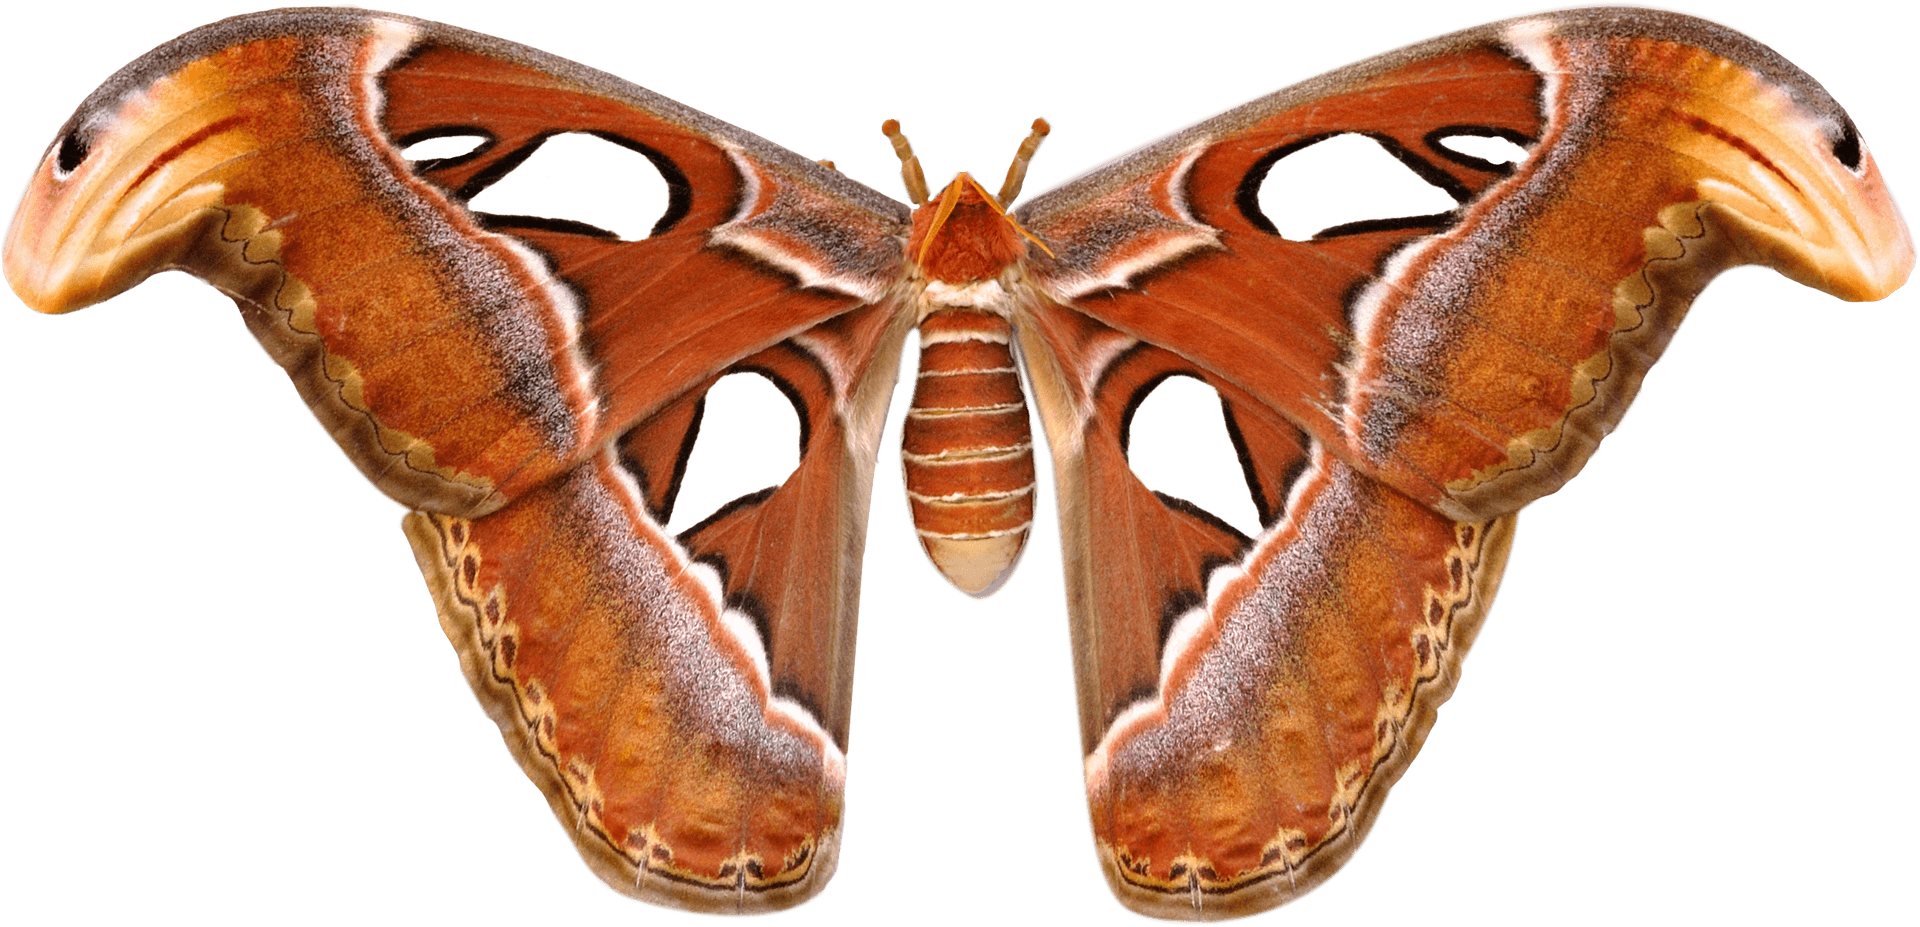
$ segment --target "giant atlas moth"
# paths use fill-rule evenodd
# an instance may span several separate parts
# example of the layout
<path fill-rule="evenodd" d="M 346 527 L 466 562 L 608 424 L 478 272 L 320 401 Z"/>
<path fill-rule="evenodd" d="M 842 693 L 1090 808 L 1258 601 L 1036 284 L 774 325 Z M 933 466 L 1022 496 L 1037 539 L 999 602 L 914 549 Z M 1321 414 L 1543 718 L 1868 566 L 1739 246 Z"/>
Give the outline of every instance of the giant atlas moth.
<path fill-rule="evenodd" d="M 1638 385 L 1610 394 L 1601 385 L 1636 380 L 1705 276 L 1731 260 L 1772 261 L 1796 278 L 1861 298 L 1897 286 L 1912 258 L 1856 130 L 1814 83 L 1749 40 L 1690 20 L 1622 13 L 1540 17 L 1488 27 L 1367 63 L 1182 134 L 1014 211 L 1044 251 L 1022 248 L 1011 315 L 1061 469 L 1088 769 L 1103 867 L 1128 904 L 1168 916 L 1218 916 L 1269 907 L 1325 877 L 1348 852 L 1421 739 L 1488 595 L 1513 509 L 1571 475 Z M 835 434 L 871 455 L 916 267 L 930 252 L 906 247 L 905 209 L 728 126 L 534 51 L 403 18 L 336 12 L 238 20 L 165 46 L 112 81 L 49 146 L 37 183 L 134 191 L 39 213 L 113 234 L 38 258 L 10 235 L 8 277 L 30 302 L 96 299 L 173 263 L 193 266 L 229 291 L 363 469 L 425 515 L 408 522 L 475 685 L 594 868 L 618 888 L 691 907 L 756 910 L 806 898 L 833 868 L 859 545 L 868 460 L 822 456 Z M 750 367 L 776 376 L 809 417 L 807 467 L 825 467 L 837 484 L 801 483 L 731 511 L 736 520 L 787 502 L 774 529 L 828 518 L 833 545 L 784 539 L 758 553 L 693 531 L 676 546 L 651 527 L 690 429 L 690 398 L 722 371 Z M 619 246 L 585 228 L 467 216 L 454 204 L 548 132 L 599 131 L 644 147 L 682 193 L 656 240 Z M 1142 494 L 1118 453 L 1128 406 L 1170 373 L 1203 377 L 1225 396 L 1267 530 L 1239 538 L 1189 507 Z M 1283 241 L 1249 193 L 1276 160 L 1324 134 L 1367 133 L 1464 203 L 1449 214 Z M 632 607 L 595 636 L 573 625 L 542 643 L 538 615 L 678 594 L 718 630 L 705 667 L 674 667 L 702 650 Z M 1177 659 L 1246 630 L 1209 628 L 1207 605 L 1240 602 L 1233 579 L 1308 610 L 1268 604 L 1254 617 L 1287 638 L 1240 644 L 1259 659 L 1224 673 Z M 588 268 L 705 311 L 751 291 L 753 310 L 724 320 L 595 310 L 618 298 Z M 478 127 L 490 144 L 464 162 L 411 165 L 396 156 L 401 141 Z M 1155 699 L 1208 677 L 1206 725 L 1156 730 Z M 545 84 L 538 106 L 457 87 L 483 57 L 490 72 Z M 467 325 L 482 359 L 420 361 L 432 338 L 381 329 L 416 322 L 432 333 Z M 1511 170 L 1459 153 L 1442 132 L 1514 139 L 1531 153 Z M 728 684 L 774 720 L 750 745 L 727 738 Z M 591 734 L 570 733 L 562 688 L 618 666 L 620 693 L 575 695 Z M 1586 386 L 1581 428 L 1512 421 Z M 612 725 L 652 717 L 673 734 L 567 746 Z M 503 425 L 462 459 L 448 422 L 489 417 Z M 592 254 L 677 246 L 674 273 Z M 558 375 L 510 353 L 542 339 L 543 335 L 574 368 Z M 677 569 L 631 588 L 647 541 Z M 1310 290 L 1251 316 L 1206 309 Z M 827 558 L 837 569 L 787 565 L 759 586 L 759 561 Z M 1661 325 L 1628 324 L 1620 295 L 1680 294 L 1630 305 Z M 1065 863 L 980 859 L 972 867 L 1032 872 Z M 637 323 L 693 328 L 663 339 L 618 334 Z M 1810 246 L 1766 231 L 1770 218 L 1815 238 Z M 355 278 L 380 294 L 333 306 Z M 629 538 L 609 542 L 608 512 L 625 512 Z M 339 196 L 327 173 L 380 190 Z M 1368 685 L 1365 725 L 1341 714 Z M 543 645 L 566 674 L 539 678 Z M 392 425 L 392 415 L 441 416 L 439 424 Z M 617 697 L 656 709 L 604 710 Z M 242 447 L 243 427 L 209 445 Z"/>

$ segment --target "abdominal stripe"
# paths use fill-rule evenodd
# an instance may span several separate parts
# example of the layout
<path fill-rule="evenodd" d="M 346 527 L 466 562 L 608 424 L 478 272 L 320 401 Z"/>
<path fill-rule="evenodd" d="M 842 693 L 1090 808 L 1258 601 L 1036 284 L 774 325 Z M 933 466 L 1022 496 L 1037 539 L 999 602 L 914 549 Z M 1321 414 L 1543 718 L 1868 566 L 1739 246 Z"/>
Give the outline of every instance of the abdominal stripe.
<path fill-rule="evenodd" d="M 1020 531 L 1032 520 L 1034 475 L 1031 425 L 1010 346 L 1011 330 L 1006 320 L 988 312 L 946 308 L 930 314 L 922 324 L 922 351 L 914 398 L 906 418 L 903 457 L 907 485 L 920 533 L 946 537 L 985 537 Z"/>

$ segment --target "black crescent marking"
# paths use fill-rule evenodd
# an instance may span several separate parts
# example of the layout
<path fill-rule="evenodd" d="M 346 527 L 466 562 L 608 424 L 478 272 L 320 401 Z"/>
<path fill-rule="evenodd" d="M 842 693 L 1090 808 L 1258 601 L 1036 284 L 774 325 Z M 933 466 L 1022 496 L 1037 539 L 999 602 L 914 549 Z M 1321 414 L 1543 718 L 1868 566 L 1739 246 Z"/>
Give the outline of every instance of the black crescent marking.
<path fill-rule="evenodd" d="M 1222 395 L 1221 402 L 1223 415 L 1230 440 L 1239 458 L 1245 479 L 1263 529 L 1270 528 L 1285 515 L 1285 506 L 1294 486 L 1307 469 L 1311 455 L 1312 437 L 1297 425 L 1293 425 L 1302 456 L 1297 458 L 1282 471 L 1279 482 L 1270 495 L 1259 483 L 1256 466 L 1249 447 L 1239 426 L 1232 404 Z"/>
<path fill-rule="evenodd" d="M 1335 237 L 1375 232 L 1423 229 L 1435 232 L 1442 231 L 1454 225 L 1460 219 L 1457 210 L 1443 213 L 1416 216 L 1363 220 L 1341 224 L 1316 232 L 1311 240 L 1320 241 Z M 1398 253 L 1397 247 L 1392 253 Z"/>
<path fill-rule="evenodd" d="M 1223 417 L 1230 442 L 1234 449 L 1252 500 L 1256 508 L 1257 517 L 1263 529 L 1272 525 L 1274 514 L 1273 508 L 1268 503 L 1268 498 L 1259 482 L 1250 450 L 1236 419 L 1232 406 L 1224 395 L 1220 399 Z"/>
<path fill-rule="evenodd" d="M 753 364 L 736 364 L 727 371 L 728 375 L 736 373 L 750 373 L 759 375 L 767 380 L 784 395 L 793 407 L 799 422 L 799 455 L 803 460 L 810 444 L 811 432 L 810 410 L 803 395 L 797 387 L 771 370 Z M 812 361 L 811 354 L 783 343 L 782 347 L 787 347 Z M 823 378 L 826 371 L 822 370 Z"/>
<path fill-rule="evenodd" d="M 1365 133 L 1366 137 L 1370 138 L 1426 182 L 1442 190 L 1458 203 L 1466 204 L 1476 196 L 1467 186 L 1444 169 L 1415 153 L 1391 136 L 1375 133 Z M 1318 237 L 1327 233 L 1322 231 Z"/>
<path fill-rule="evenodd" d="M 516 230 L 531 230 L 556 232 L 617 241 L 621 240 L 617 233 L 581 221 L 536 216 L 508 215 L 474 212 L 474 216 L 488 231 L 509 232 Z M 553 263 L 549 258 L 549 266 Z"/>
<path fill-rule="evenodd" d="M 1096 379 L 1089 395 L 1097 397 L 1105 393 L 1111 380 L 1118 370 L 1134 355 L 1151 347 L 1148 343 L 1136 340 L 1133 344 L 1107 360 Z M 1123 413 L 1119 429 L 1119 443 L 1124 456 L 1128 445 L 1130 424 L 1133 408 L 1138 405 L 1135 401 Z M 1111 299 L 1111 292 L 1106 292 L 1106 296 Z"/>
<path fill-rule="evenodd" d="M 1162 604 L 1157 636 L 1157 658 L 1163 660 L 1172 630 L 1182 616 L 1194 609 L 1204 607 L 1204 598 L 1200 593 L 1191 589 L 1183 589 L 1170 593 Z M 1123 706 L 1139 700 L 1130 696 Z M 1152 694 L 1157 694 L 1157 686 L 1152 688 Z"/>
<path fill-rule="evenodd" d="M 622 447 L 616 454 L 617 465 L 634 481 L 644 498 L 648 485 L 647 469 Z M 656 506 L 650 501 L 643 498 L 650 516 L 658 523 L 665 524 L 666 509 L 661 506 Z"/>
<path fill-rule="evenodd" d="M 452 193 L 454 197 L 463 201 L 470 201 L 481 192 L 503 178 L 509 173 L 520 166 L 537 151 L 555 131 L 537 136 L 517 148 L 502 155 L 495 161 L 479 171 L 463 185 Z"/>
<path fill-rule="evenodd" d="M 1276 515 L 1276 520 L 1286 514 L 1286 502 L 1290 497 L 1294 488 L 1310 468 L 1314 455 L 1315 443 L 1309 433 L 1295 425 L 1303 454 L 1283 472 L 1277 498 L 1279 505 Z"/>
<path fill-rule="evenodd" d="M 1499 127 L 1468 125 L 1449 125 L 1431 131 L 1423 137 L 1423 141 L 1429 150 L 1450 161 L 1475 170 L 1502 175 L 1511 174 L 1517 166 L 1517 162 L 1499 163 L 1488 161 L 1453 149 L 1441 143 L 1448 137 L 1467 136 L 1489 138 L 1499 138 L 1509 141 L 1530 152 L 1537 140 L 1515 130 Z"/>
<path fill-rule="evenodd" d="M 1252 546 L 1252 539 L 1212 513 L 1186 500 L 1157 491 L 1150 490 L 1155 497 L 1168 508 L 1197 519 L 1235 540 L 1237 544 L 1236 559 L 1243 557 Z M 1225 561 L 1216 564 L 1210 560 L 1202 565 L 1202 576 L 1221 565 L 1226 565 Z"/>
<path fill-rule="evenodd" d="M 673 510 L 699 430 L 704 413 L 705 394 L 694 403 L 694 411 L 676 454 L 668 484 L 661 493 L 661 497 L 657 506 L 649 502 L 649 513 L 662 527 L 670 522 Z M 620 466 L 631 474 L 644 493 L 649 484 L 645 467 L 625 449 L 626 433 L 613 443 L 620 448 L 617 456 Z"/>
<path fill-rule="evenodd" d="M 682 170 L 662 152 L 639 142 L 611 132 L 596 130 L 586 133 L 637 152 L 646 157 L 659 172 L 668 189 L 668 205 L 650 232 L 649 237 L 658 237 L 669 231 L 689 214 L 693 196 L 691 184 Z"/>
<path fill-rule="evenodd" d="M 724 590 L 730 580 L 730 568 L 724 556 L 716 553 L 706 553 L 693 558 L 695 562 L 705 564 L 715 570 L 720 585 Z"/>
<path fill-rule="evenodd" d="M 1279 237 L 1279 230 L 1260 208 L 1258 198 L 1261 187 L 1273 166 L 1281 159 L 1300 150 L 1330 138 L 1349 133 L 1336 131 L 1312 135 L 1274 149 L 1262 156 L 1251 166 L 1243 177 L 1235 193 L 1235 203 L 1244 218 L 1257 229 Z"/>
<path fill-rule="evenodd" d="M 764 502 L 777 491 L 778 486 L 771 486 L 742 496 L 722 506 L 711 515 L 676 536 L 683 545 L 692 547 L 691 539 L 720 520 L 741 509 L 757 505 Z"/>
<path fill-rule="evenodd" d="M 1146 398 L 1160 385 L 1171 377 L 1189 375 L 1178 371 L 1164 371 L 1148 379 L 1135 389 L 1123 408 L 1118 428 L 1118 440 L 1123 459 L 1130 459 L 1131 423 Z M 1139 342 L 1109 363 L 1107 373 L 1117 370 L 1130 355 L 1150 347 L 1146 342 Z M 1096 393 L 1106 384 L 1102 383 L 1096 389 Z"/>
<path fill-rule="evenodd" d="M 703 394 L 695 403 L 695 408 L 686 432 L 676 455 L 674 465 L 669 484 L 663 495 L 660 522 L 663 526 L 668 523 L 685 475 L 704 415 L 705 395 Z"/>
<path fill-rule="evenodd" d="M 727 591 L 726 596 L 726 608 L 747 616 L 754 626 L 761 643 L 764 654 L 770 655 L 774 652 L 772 626 L 765 607 L 756 596 L 749 592 L 737 592 Z M 723 588 L 730 578 L 726 576 L 723 580 Z"/>
<path fill-rule="evenodd" d="M 1237 565 L 1238 560 L 1226 558 L 1215 555 L 1209 555 L 1202 558 L 1201 571 L 1203 583 L 1210 578 L 1212 572 L 1221 568 Z M 1240 556 L 1244 557 L 1246 551 L 1242 551 Z"/>

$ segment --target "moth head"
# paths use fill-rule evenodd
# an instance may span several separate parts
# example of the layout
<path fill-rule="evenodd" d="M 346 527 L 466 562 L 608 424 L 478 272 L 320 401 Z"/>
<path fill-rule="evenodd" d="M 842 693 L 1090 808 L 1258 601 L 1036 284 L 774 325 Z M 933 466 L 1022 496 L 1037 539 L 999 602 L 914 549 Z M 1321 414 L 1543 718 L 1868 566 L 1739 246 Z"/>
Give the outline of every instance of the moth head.
<path fill-rule="evenodd" d="M 958 174 L 937 200 L 930 198 L 922 169 L 897 120 L 889 119 L 881 127 L 902 162 L 902 176 L 910 199 L 916 208 L 907 254 L 928 278 L 953 283 L 992 279 L 1024 254 L 1023 237 L 1051 256 L 1051 249 L 1015 221 L 1006 208 L 1022 187 L 1027 166 L 1050 127 L 1044 119 L 1036 119 L 1028 136 L 1017 151 L 998 196 L 990 194 L 967 173 Z"/>
<path fill-rule="evenodd" d="M 960 283 L 993 279 L 1020 259 L 1026 250 L 1021 236 L 1031 237 L 969 174 L 961 173 L 943 190 L 937 201 L 925 203 L 916 208 L 907 252 L 928 278 L 950 283 Z"/>

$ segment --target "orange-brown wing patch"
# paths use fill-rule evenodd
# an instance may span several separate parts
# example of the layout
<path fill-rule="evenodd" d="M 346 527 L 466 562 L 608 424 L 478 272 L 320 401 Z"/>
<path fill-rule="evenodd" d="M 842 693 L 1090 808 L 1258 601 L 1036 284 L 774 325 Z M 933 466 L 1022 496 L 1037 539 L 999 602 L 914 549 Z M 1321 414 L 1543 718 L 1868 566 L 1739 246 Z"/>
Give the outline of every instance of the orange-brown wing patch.
<path fill-rule="evenodd" d="M 530 777 L 542 788 L 588 862 L 609 884 L 638 897 L 703 910 L 758 910 L 788 906 L 814 894 L 832 872 L 839 825 L 845 756 L 807 710 L 777 697 L 767 682 L 764 653 L 751 625 L 725 609 L 713 572 L 690 561 L 650 522 L 630 480 L 605 456 L 477 521 L 416 513 L 407 518 L 407 532 L 471 683 Z"/>
<path fill-rule="evenodd" d="M 901 271 L 907 210 L 794 154 L 614 78 L 516 45 L 417 20 L 349 10 L 307 10 L 245 16 L 186 35 L 131 65 L 82 105 L 42 164 L 6 244 L 8 280 L 37 309 L 64 312 L 108 297 L 163 269 L 188 269 L 223 288 L 347 453 L 383 491 L 416 509 L 406 528 L 473 686 L 595 870 L 620 891 L 699 910 L 771 910 L 817 893 L 832 870 L 839 820 L 861 546 L 875 447 L 906 326 L 888 296 Z M 662 530 L 697 431 L 702 395 L 724 373 L 751 367 L 781 378 L 805 407 L 808 448 L 789 483 L 676 540 Z M 580 223 L 474 213 L 467 203 L 554 134 L 589 131 L 643 153 L 668 181 L 670 205 L 649 239 L 624 242 Z M 469 156 L 413 163 L 402 156 L 407 140 L 450 132 L 485 139 Z"/>
<path fill-rule="evenodd" d="M 1156 916 L 1211 918 L 1250 913 L 1283 902 L 1329 876 L 1355 847 L 1389 788 L 1419 748 L 1498 582 L 1511 534 L 1511 517 L 1480 523 L 1458 523 L 1346 465 L 1297 427 L 1247 393 L 1165 349 L 1137 342 L 1061 308 L 1042 303 L 1031 307 L 1023 344 L 1035 363 L 1036 397 L 1054 445 L 1091 813 L 1107 876 L 1124 904 Z M 1250 540 L 1192 505 L 1146 490 L 1122 454 L 1128 414 L 1152 385 L 1172 374 L 1202 378 L 1221 395 L 1266 530 Z M 1102 369 L 1090 388 L 1068 371 Z"/>
<path fill-rule="evenodd" d="M 1511 534 L 1510 518 L 1479 525 L 1452 522 L 1321 454 L 1305 479 L 1294 510 L 1238 569 L 1219 576 L 1207 599 L 1176 620 L 1161 653 L 1158 690 L 1122 711 L 1088 757 L 1088 787 L 1096 836 L 1112 885 L 1125 904 L 1147 913 L 1228 916 L 1278 905 L 1329 876 L 1359 842 L 1391 784 L 1419 749 L 1498 583 Z"/>
<path fill-rule="evenodd" d="M 732 370 L 758 372 L 775 381 L 803 412 L 801 463 L 783 484 L 736 500 L 679 537 L 691 556 L 717 570 L 727 606 L 750 618 L 764 641 L 772 687 L 777 694 L 807 707 L 842 746 L 847 742 L 855 622 L 874 447 L 894 379 L 906 322 L 884 307 L 868 307 L 740 361 Z"/>
<path fill-rule="evenodd" d="M 439 511 L 481 514 L 562 471 L 738 359 L 879 296 L 897 275 L 907 211 L 796 156 L 611 77 L 516 46 L 429 23 L 348 11 L 309 11 L 248 17 L 186 36 L 133 64 L 84 106 L 41 168 L 9 236 L 6 266 L 17 291 L 45 311 L 66 311 L 113 295 L 160 269 L 189 269 L 235 296 L 252 327 L 367 476 L 404 504 Z M 549 135 L 594 131 L 646 150 L 669 179 L 676 198 L 658 237 L 627 243 L 554 225 L 505 225 L 467 211 L 464 202 Z M 399 139 L 459 127 L 492 139 L 475 157 L 414 165 L 401 156 Z"/>
<path fill-rule="evenodd" d="M 1353 848 L 1392 783 L 1418 749 L 1497 583 L 1517 508 L 1569 479 L 1617 421 L 1696 293 L 1724 267 L 1759 262 L 1845 298 L 1878 298 L 1904 281 L 1913 263 L 1910 240 L 1851 121 L 1812 80 L 1753 41 L 1694 19 L 1636 11 L 1596 10 L 1527 18 L 1450 36 L 1329 75 L 1196 126 L 1020 210 L 1023 225 L 1049 242 L 1054 258 L 1034 253 L 1021 337 L 1056 461 L 1095 840 L 1122 901 L 1142 912 L 1185 919 L 1233 916 L 1276 905 L 1329 875 Z M 1146 376 L 1195 375 L 1220 391 L 1265 531 L 1224 559 L 1182 539 L 1172 505 L 1147 493 L 1118 457 L 1126 403 Z M 1445 214 L 1337 226 L 1306 242 L 1281 238 L 1254 195 L 1274 160 L 1335 133 L 1370 136 L 1461 204 Z M 1441 148 L 1449 131 L 1525 141 L 1527 158 L 1510 169 Z"/>
<path fill-rule="evenodd" d="M 1396 53 L 1259 101 L 1122 161 L 1115 169 L 1028 206 L 1020 218 L 1055 243 L 1060 262 L 1036 261 L 1043 285 L 1108 325 L 1177 352 L 1238 385 L 1311 432 L 1351 464 L 1460 519 L 1504 513 L 1565 483 L 1617 421 L 1694 296 L 1721 268 L 1756 261 L 1846 298 L 1876 298 L 1900 284 L 1911 267 L 1911 244 L 1857 132 L 1816 83 L 1749 39 L 1685 18 L 1587 12 L 1498 24 Z M 1455 212 L 1410 223 L 1363 226 L 1305 242 L 1280 239 L 1248 201 L 1271 157 L 1338 131 L 1377 137 L 1463 204 Z M 1463 128 L 1530 139 L 1530 157 L 1510 171 L 1449 154 L 1434 133 Z M 1118 239 L 1120 246 L 1084 253 L 1075 243 Z"/>

